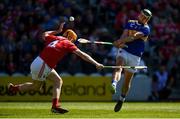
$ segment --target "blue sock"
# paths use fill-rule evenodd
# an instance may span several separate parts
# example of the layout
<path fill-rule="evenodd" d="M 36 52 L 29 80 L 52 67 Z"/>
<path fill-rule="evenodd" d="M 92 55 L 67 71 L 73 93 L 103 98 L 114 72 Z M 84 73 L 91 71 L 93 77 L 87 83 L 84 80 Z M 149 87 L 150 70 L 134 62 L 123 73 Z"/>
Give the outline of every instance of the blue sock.
<path fill-rule="evenodd" d="M 112 84 L 116 85 L 118 81 L 113 79 L 112 82 Z"/>

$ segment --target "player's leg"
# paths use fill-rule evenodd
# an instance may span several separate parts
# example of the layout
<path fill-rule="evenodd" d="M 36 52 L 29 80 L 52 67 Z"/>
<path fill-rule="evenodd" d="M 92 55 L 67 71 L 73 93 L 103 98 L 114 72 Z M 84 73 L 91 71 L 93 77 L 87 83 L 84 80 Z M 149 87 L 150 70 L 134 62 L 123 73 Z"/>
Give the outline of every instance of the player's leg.
<path fill-rule="evenodd" d="M 121 96 L 123 100 L 125 100 L 125 97 L 128 93 L 129 89 L 130 89 L 132 80 L 134 75 L 134 72 L 130 72 L 125 70 L 124 73 L 124 78 L 125 78 L 122 89 L 121 94 L 122 92 Z M 124 99 L 123 99 L 123 98 L 124 98 Z"/>
<path fill-rule="evenodd" d="M 9 87 L 9 91 L 12 92 L 23 91 L 35 90 L 39 90 L 42 85 L 43 85 L 43 81 L 45 80 L 46 73 L 44 72 L 48 72 L 45 70 L 50 70 L 45 63 L 40 57 L 37 57 L 32 63 L 30 67 L 31 71 L 31 73 L 33 81 L 32 82 L 28 82 L 21 84 L 15 85 L 14 86 L 11 82 L 8 87 Z"/>
<path fill-rule="evenodd" d="M 112 75 L 112 82 L 111 89 L 112 93 L 116 93 L 116 86 L 121 77 L 122 69 L 123 68 L 117 68 L 119 69 L 115 69 Z M 126 62 L 126 55 L 121 48 L 120 50 L 119 48 L 116 58 L 116 66 L 121 66 L 125 64 Z"/>
<path fill-rule="evenodd" d="M 134 73 L 132 72 L 126 71 L 125 69 L 124 74 L 124 79 L 125 77 L 124 82 L 122 88 L 121 94 L 117 103 L 115 106 L 114 111 L 117 112 L 121 109 L 122 105 L 125 100 L 126 95 L 127 95 L 129 90 L 131 86 L 131 82 L 133 78 Z"/>
<path fill-rule="evenodd" d="M 122 68 L 119 68 L 115 69 L 112 75 L 112 80 L 111 89 L 112 93 L 116 93 L 116 86 L 121 77 Z M 116 60 L 116 66 L 121 66 L 125 63 L 123 63 L 123 58 L 119 57 L 117 57 Z"/>
<path fill-rule="evenodd" d="M 11 83 L 8 85 L 9 93 L 13 93 L 13 94 L 18 92 L 19 91 L 36 91 L 40 90 L 41 86 L 42 88 L 43 82 L 41 82 L 43 81 L 33 80 L 33 82 L 28 82 L 20 84 L 14 85 Z"/>
<path fill-rule="evenodd" d="M 124 80 L 121 92 L 121 94 L 117 103 L 114 109 L 115 112 L 117 112 L 121 109 L 122 105 L 125 100 L 126 95 L 127 95 L 129 90 L 131 86 L 131 82 L 133 78 L 134 74 L 136 71 L 136 69 L 127 69 L 125 70 L 124 71 Z M 125 64 L 131 66 L 138 66 L 140 62 L 140 57 L 133 55 L 125 51 L 123 51 L 125 57 L 124 58 L 126 59 L 125 62 L 126 60 Z"/>
<path fill-rule="evenodd" d="M 59 104 L 59 100 L 61 92 L 61 88 L 62 88 L 63 81 L 56 71 L 53 69 L 50 74 L 49 74 L 47 78 L 53 81 L 53 90 L 52 103 L 52 107 L 51 111 L 55 113 L 60 113 L 62 114 L 68 112 L 68 110 L 61 108 L 61 104 Z"/>
<path fill-rule="evenodd" d="M 53 81 L 53 94 L 52 99 L 55 100 L 56 100 L 53 104 L 52 106 L 54 107 L 59 106 L 59 101 L 58 103 L 59 99 L 62 85 L 63 82 L 61 78 L 54 69 L 53 69 L 49 75 L 48 78 L 49 79 Z"/>

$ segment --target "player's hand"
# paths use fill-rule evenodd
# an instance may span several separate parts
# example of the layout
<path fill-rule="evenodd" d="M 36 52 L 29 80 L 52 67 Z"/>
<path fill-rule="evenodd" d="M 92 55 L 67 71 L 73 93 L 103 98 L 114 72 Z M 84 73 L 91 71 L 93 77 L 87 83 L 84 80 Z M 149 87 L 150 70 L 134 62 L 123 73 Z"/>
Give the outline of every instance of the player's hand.
<path fill-rule="evenodd" d="M 99 63 L 96 65 L 96 67 L 99 71 L 100 70 L 104 68 L 104 65 Z"/>
<path fill-rule="evenodd" d="M 113 44 L 115 47 L 120 48 L 127 47 L 124 42 L 118 41 L 114 41 Z"/>
<path fill-rule="evenodd" d="M 121 43 L 123 42 L 116 40 L 118 41 L 114 41 L 113 44 L 115 47 L 120 48 L 119 46 L 124 43 Z"/>

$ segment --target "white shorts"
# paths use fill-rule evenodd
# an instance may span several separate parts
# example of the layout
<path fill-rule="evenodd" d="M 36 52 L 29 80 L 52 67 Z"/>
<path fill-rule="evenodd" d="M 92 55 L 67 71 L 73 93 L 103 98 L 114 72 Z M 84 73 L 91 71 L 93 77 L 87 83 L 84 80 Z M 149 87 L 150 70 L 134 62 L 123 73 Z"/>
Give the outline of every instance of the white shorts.
<path fill-rule="evenodd" d="M 30 68 L 31 70 L 32 79 L 35 80 L 44 81 L 52 70 L 42 59 L 38 56 L 32 63 Z"/>
<path fill-rule="evenodd" d="M 121 57 L 123 59 L 124 63 L 124 65 L 129 66 L 138 66 L 140 63 L 141 58 L 138 56 L 132 54 L 123 49 L 119 49 L 117 54 L 116 58 Z M 138 70 L 135 69 L 124 69 L 134 73 Z"/>

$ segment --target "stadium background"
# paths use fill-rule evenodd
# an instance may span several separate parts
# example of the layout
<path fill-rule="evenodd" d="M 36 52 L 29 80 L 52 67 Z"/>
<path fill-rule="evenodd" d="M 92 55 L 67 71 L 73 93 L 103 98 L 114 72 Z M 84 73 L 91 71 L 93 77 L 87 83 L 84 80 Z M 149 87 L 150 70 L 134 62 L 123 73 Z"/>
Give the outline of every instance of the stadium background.
<path fill-rule="evenodd" d="M 91 40 L 99 40 L 112 42 L 121 36 L 123 26 L 128 19 L 134 19 L 142 8 L 148 8 L 153 12 L 153 16 L 150 22 L 151 34 L 149 38 L 149 42 L 146 43 L 146 47 L 142 63 L 143 64 L 148 66 L 148 71 L 142 71 L 137 74 L 149 77 L 145 80 L 151 80 L 151 77 L 160 66 L 165 64 L 170 75 L 172 75 L 174 80 L 172 96 L 170 96 L 170 100 L 175 100 L 180 99 L 180 90 L 178 86 L 180 83 L 180 59 L 179 32 L 180 26 L 179 21 L 180 17 L 179 12 L 180 6 L 178 0 L 101 0 L 74 0 L 76 1 L 68 0 L 20 0 L 1 0 L 0 3 L 0 67 L 1 81 L 5 78 L 1 78 L 6 75 L 14 77 L 15 76 L 29 76 L 29 68 L 30 64 L 39 53 L 43 47 L 43 42 L 40 36 L 44 31 L 54 29 L 63 19 L 67 19 L 71 15 L 75 17 L 75 22 L 67 24 L 67 28 L 73 28 L 79 36 Z M 110 76 L 113 70 L 107 70 L 97 71 L 94 66 L 81 60 L 80 58 L 72 54 L 70 54 L 63 59 L 56 69 L 59 74 L 68 74 L 74 76 L 82 75 L 95 76 L 95 75 Z M 76 43 L 78 47 L 89 54 L 98 61 L 106 65 L 115 65 L 115 56 L 117 49 L 114 47 L 110 47 L 102 45 L 84 45 Z M 1 85 L 1 92 L 5 88 L 3 84 L 3 88 Z M 151 81 L 148 81 L 148 86 L 150 85 Z"/>

